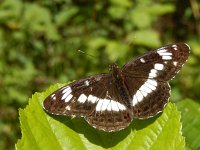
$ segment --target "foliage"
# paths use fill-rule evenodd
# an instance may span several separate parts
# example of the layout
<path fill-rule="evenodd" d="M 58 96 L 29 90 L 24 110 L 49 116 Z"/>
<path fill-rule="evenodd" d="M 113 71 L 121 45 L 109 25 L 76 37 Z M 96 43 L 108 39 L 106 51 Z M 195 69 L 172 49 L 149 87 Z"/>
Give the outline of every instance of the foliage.
<path fill-rule="evenodd" d="M 109 63 L 116 62 L 121 66 L 130 59 L 149 50 L 171 42 L 182 41 L 186 41 L 191 46 L 192 52 L 188 61 L 179 75 L 172 83 L 172 92 L 171 101 L 178 102 L 185 98 L 192 98 L 199 104 L 200 95 L 199 91 L 200 83 L 199 69 L 200 63 L 199 59 L 200 53 L 200 46 L 199 41 L 200 37 L 199 20 L 198 15 L 200 2 L 194 1 L 187 1 L 183 3 L 180 1 L 173 2 L 164 0 L 156 1 L 149 0 L 143 1 L 120 0 L 98 1 L 68 0 L 58 0 L 54 1 L 46 0 L 41 1 L 37 0 L 33 1 L 29 0 L 4 0 L 0 2 L 0 94 L 0 140 L 0 149 L 11 149 L 20 136 L 19 125 L 17 117 L 19 107 L 23 107 L 28 103 L 28 98 L 36 91 L 41 91 L 47 88 L 51 84 L 58 82 L 65 82 L 101 72 L 106 72 Z M 186 137 L 191 138 L 183 127 L 183 134 L 186 138 L 186 145 L 193 145 Z M 96 57 L 91 58 L 76 51 L 80 49 Z"/>
<path fill-rule="evenodd" d="M 183 135 L 187 137 L 186 140 L 186 148 L 189 149 L 196 149 L 200 148 L 200 129 L 199 131 L 200 123 L 200 104 L 190 99 L 186 99 L 186 100 L 178 102 L 177 104 L 178 108 L 182 113 L 182 119 L 183 131 Z"/>
<path fill-rule="evenodd" d="M 174 150 L 180 149 L 179 150 L 184 149 L 184 138 L 181 134 L 180 112 L 177 111 L 175 104 L 169 103 L 166 108 L 164 112 L 160 115 L 156 117 L 149 119 L 141 121 L 142 120 L 133 120 L 132 124 L 126 129 L 118 132 L 112 133 L 107 133 L 93 128 L 89 125 L 81 118 L 57 117 L 54 118 L 48 114 L 43 111 L 42 107 L 42 103 L 46 96 L 47 96 L 61 86 L 59 85 L 55 85 L 48 89 L 46 92 L 34 94 L 30 100 L 29 99 L 29 104 L 24 110 L 20 109 L 20 118 L 22 133 L 22 139 L 18 141 L 17 146 L 16 144 L 17 149 L 60 149 L 102 149 L 106 148 L 115 149 L 148 149 L 155 150 L 160 148 Z"/>

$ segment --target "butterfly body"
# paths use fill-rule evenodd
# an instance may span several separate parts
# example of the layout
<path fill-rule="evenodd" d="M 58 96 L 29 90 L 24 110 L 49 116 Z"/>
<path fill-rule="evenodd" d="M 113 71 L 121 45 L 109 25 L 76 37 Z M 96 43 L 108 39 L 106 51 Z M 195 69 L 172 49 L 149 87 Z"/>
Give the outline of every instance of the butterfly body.
<path fill-rule="evenodd" d="M 110 132 L 118 131 L 129 126 L 133 118 L 145 119 L 151 117 L 152 117 L 161 112 L 167 103 L 170 96 L 170 87 L 168 81 L 172 79 L 179 71 L 189 56 L 189 46 L 184 43 L 179 43 L 175 44 L 170 44 L 145 54 L 142 56 L 130 61 L 121 68 L 120 68 L 115 64 L 109 65 L 110 72 L 91 76 L 81 79 L 63 87 L 54 92 L 45 99 L 43 105 L 44 109 L 51 114 L 84 117 L 89 124 L 98 129 Z"/>
<path fill-rule="evenodd" d="M 116 64 L 112 64 L 111 66 L 110 64 L 110 72 L 112 76 L 111 84 L 116 87 L 117 90 L 119 94 L 122 98 L 122 102 L 127 108 L 131 108 L 131 96 L 128 90 L 126 85 L 125 85 L 123 73 L 122 74 L 121 68 L 119 68 Z"/>

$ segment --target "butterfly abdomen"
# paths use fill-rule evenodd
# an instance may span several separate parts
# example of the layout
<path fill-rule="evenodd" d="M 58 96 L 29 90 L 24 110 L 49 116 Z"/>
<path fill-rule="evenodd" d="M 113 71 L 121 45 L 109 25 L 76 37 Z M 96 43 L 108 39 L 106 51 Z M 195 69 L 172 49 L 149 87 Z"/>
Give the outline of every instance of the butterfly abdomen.
<path fill-rule="evenodd" d="M 118 66 L 114 64 L 110 66 L 110 70 L 112 75 L 112 81 L 115 86 L 117 89 L 122 99 L 122 103 L 126 105 L 124 106 L 127 106 L 127 108 L 131 108 L 131 104 L 130 101 L 131 103 L 130 99 L 132 99 L 130 94 L 125 84 L 123 75 L 120 68 L 118 68 Z"/>

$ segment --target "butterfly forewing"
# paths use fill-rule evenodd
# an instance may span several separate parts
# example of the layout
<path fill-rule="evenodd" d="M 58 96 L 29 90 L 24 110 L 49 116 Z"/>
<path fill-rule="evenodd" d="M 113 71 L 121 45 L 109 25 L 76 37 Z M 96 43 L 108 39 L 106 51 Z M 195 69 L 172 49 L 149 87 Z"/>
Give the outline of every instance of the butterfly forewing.
<path fill-rule="evenodd" d="M 158 49 L 151 51 L 143 56 L 140 57 L 127 63 L 122 69 L 122 71 L 124 74 L 133 78 L 152 78 L 161 81 L 167 81 L 173 78 L 180 70 L 182 66 L 185 62 L 187 59 L 189 55 L 189 48 L 187 44 L 183 43 L 179 43 L 177 44 L 173 44 L 167 45 Z"/>
<path fill-rule="evenodd" d="M 109 74 L 100 74 L 94 76 L 85 78 L 72 83 L 59 89 L 46 98 L 43 104 L 44 107 L 48 112 L 59 115 L 70 115 L 83 116 L 91 114 L 93 110 L 94 110 L 97 103 L 101 98 L 105 97 L 106 92 L 104 88 L 101 89 L 103 90 L 98 90 L 102 87 L 105 86 L 105 85 L 109 79 Z"/>
<path fill-rule="evenodd" d="M 91 77 L 85 78 L 63 87 L 56 91 L 46 98 L 43 105 L 45 109 L 50 113 L 58 115 L 80 116 L 84 116 L 88 122 L 90 124 L 94 127 L 99 128 L 107 132 L 119 130 L 128 126 L 132 119 L 132 111 L 127 109 L 120 96 L 115 85 L 110 82 L 110 74 L 102 74 L 96 75 Z"/>
<path fill-rule="evenodd" d="M 189 48 L 187 44 L 181 43 L 176 44 L 171 44 L 152 51 L 136 59 L 129 62 L 120 69 L 115 65 L 111 65 L 111 72 L 107 74 L 101 74 L 88 77 L 77 81 L 63 87 L 54 92 L 44 100 L 43 106 L 46 111 L 52 114 L 74 116 L 82 116 L 87 120 L 89 124 L 96 128 L 109 132 L 114 131 L 118 131 L 128 126 L 134 117 L 137 118 L 143 119 L 151 117 L 162 111 L 168 100 L 170 95 L 170 87 L 168 83 L 179 71 L 189 56 Z"/>

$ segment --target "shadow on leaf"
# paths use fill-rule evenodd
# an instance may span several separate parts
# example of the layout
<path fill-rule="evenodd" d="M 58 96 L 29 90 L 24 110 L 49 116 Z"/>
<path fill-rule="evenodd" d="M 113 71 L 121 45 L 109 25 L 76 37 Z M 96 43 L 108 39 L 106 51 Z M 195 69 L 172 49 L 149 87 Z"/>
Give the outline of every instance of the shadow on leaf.
<path fill-rule="evenodd" d="M 136 132 L 139 130 L 141 130 L 146 127 L 153 123 L 160 115 L 158 115 L 155 117 L 144 120 L 140 120 L 136 119 L 133 120 L 129 127 L 117 132 L 105 132 L 94 128 L 86 122 L 84 118 L 78 117 L 73 118 L 66 116 L 51 116 L 56 120 L 66 125 L 66 127 L 70 128 L 71 129 L 75 132 L 79 134 L 83 134 L 90 142 L 96 145 L 98 145 L 104 148 L 109 148 L 113 147 L 125 139 L 130 133 L 131 132 Z"/>

